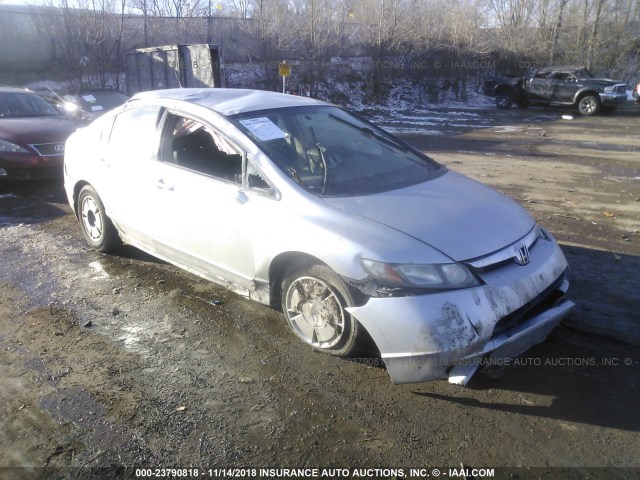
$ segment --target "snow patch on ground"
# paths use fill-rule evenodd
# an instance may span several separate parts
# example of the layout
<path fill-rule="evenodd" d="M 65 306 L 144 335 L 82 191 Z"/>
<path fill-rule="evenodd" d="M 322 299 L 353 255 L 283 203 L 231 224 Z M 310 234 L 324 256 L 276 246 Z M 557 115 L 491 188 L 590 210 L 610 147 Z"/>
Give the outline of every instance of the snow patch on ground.
<path fill-rule="evenodd" d="M 373 104 L 367 101 L 367 93 L 370 89 L 372 61 L 369 57 L 346 58 L 331 58 L 325 65 L 321 81 L 317 85 L 317 97 L 357 112 L 382 127 L 394 133 L 419 133 L 429 135 L 444 135 L 469 128 L 486 128 L 494 125 L 481 111 L 494 106 L 493 100 L 474 90 L 469 83 L 466 88 L 452 88 L 450 83 L 443 80 L 434 83 L 435 87 L 427 94 L 424 85 L 418 85 L 407 79 L 397 79 L 391 84 L 385 86 L 387 94 L 385 103 Z M 235 88 L 273 89 L 274 85 L 281 85 L 281 79 L 274 77 L 268 78 L 266 72 L 272 69 L 272 63 L 254 62 L 226 62 L 225 67 L 226 86 Z M 26 87 L 49 98 L 78 91 L 78 81 L 42 81 L 30 83 Z M 304 94 L 309 86 L 304 83 L 305 65 L 300 61 L 291 61 L 291 74 L 286 89 Z M 82 79 L 84 85 L 98 85 L 97 78 L 87 77 Z M 118 77 L 122 90 L 126 84 L 125 74 Z M 109 87 L 113 88 L 115 77 L 111 76 Z M 450 85 L 445 88 L 436 85 Z"/>

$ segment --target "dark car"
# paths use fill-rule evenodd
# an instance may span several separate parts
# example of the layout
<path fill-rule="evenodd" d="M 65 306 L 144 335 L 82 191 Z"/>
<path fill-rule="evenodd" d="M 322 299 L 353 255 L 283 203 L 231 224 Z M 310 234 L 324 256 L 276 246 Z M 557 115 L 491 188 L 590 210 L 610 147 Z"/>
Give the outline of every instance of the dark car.
<path fill-rule="evenodd" d="M 612 111 L 627 100 L 626 90 L 627 86 L 624 82 L 594 77 L 585 67 L 548 67 L 541 69 L 529 71 L 525 76 L 518 78 L 497 77 L 487 79 L 484 84 L 484 95 L 494 96 L 497 108 L 508 109 L 515 103 L 520 107 L 524 108 L 529 105 L 542 104 L 564 105 L 577 107 L 580 114 L 588 116 L 596 114 L 601 111 Z"/>
<path fill-rule="evenodd" d="M 117 90 L 92 90 L 90 91 L 81 91 L 74 95 L 65 95 L 61 98 L 65 101 L 62 106 L 65 110 L 73 115 L 77 119 L 87 123 L 93 120 L 104 113 L 125 103 L 130 98 Z"/>
<path fill-rule="evenodd" d="M 65 140 L 76 130 L 78 124 L 65 118 L 58 110 L 40 96 L 27 90 L 0 87 L 0 181 L 21 180 L 62 177 Z"/>

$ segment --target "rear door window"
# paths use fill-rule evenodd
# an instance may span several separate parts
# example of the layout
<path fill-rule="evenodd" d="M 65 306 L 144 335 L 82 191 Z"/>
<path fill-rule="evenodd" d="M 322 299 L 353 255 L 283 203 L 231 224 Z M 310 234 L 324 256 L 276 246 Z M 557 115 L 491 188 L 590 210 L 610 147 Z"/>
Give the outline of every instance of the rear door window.
<path fill-rule="evenodd" d="M 109 138 L 113 161 L 136 160 L 148 160 L 154 158 L 158 150 L 158 135 L 157 130 L 160 107 L 139 107 L 128 109 L 118 114 L 115 119 Z"/>

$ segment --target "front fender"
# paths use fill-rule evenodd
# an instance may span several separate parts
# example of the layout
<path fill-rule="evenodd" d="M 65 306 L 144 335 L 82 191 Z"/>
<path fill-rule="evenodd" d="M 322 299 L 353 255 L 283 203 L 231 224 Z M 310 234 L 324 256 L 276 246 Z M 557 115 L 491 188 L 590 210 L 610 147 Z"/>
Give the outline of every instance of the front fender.
<path fill-rule="evenodd" d="M 581 98 L 587 95 L 591 95 L 596 96 L 600 101 L 600 96 L 599 92 L 596 91 L 591 88 L 585 88 L 578 90 L 574 95 L 573 100 L 573 104 L 577 104 Z"/>

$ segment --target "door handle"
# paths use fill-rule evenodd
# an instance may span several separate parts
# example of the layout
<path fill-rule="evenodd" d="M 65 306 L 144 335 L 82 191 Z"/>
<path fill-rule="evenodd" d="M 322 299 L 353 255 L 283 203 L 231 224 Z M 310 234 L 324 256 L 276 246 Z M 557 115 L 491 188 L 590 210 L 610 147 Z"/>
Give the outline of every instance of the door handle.
<path fill-rule="evenodd" d="M 163 179 L 161 179 L 157 181 L 155 185 L 156 187 L 157 188 L 161 190 L 173 191 L 174 189 L 175 188 L 171 185 L 165 183 Z"/>
<path fill-rule="evenodd" d="M 235 199 L 238 203 L 243 204 L 248 200 L 248 198 L 245 192 L 241 190 L 239 190 L 236 195 Z"/>

